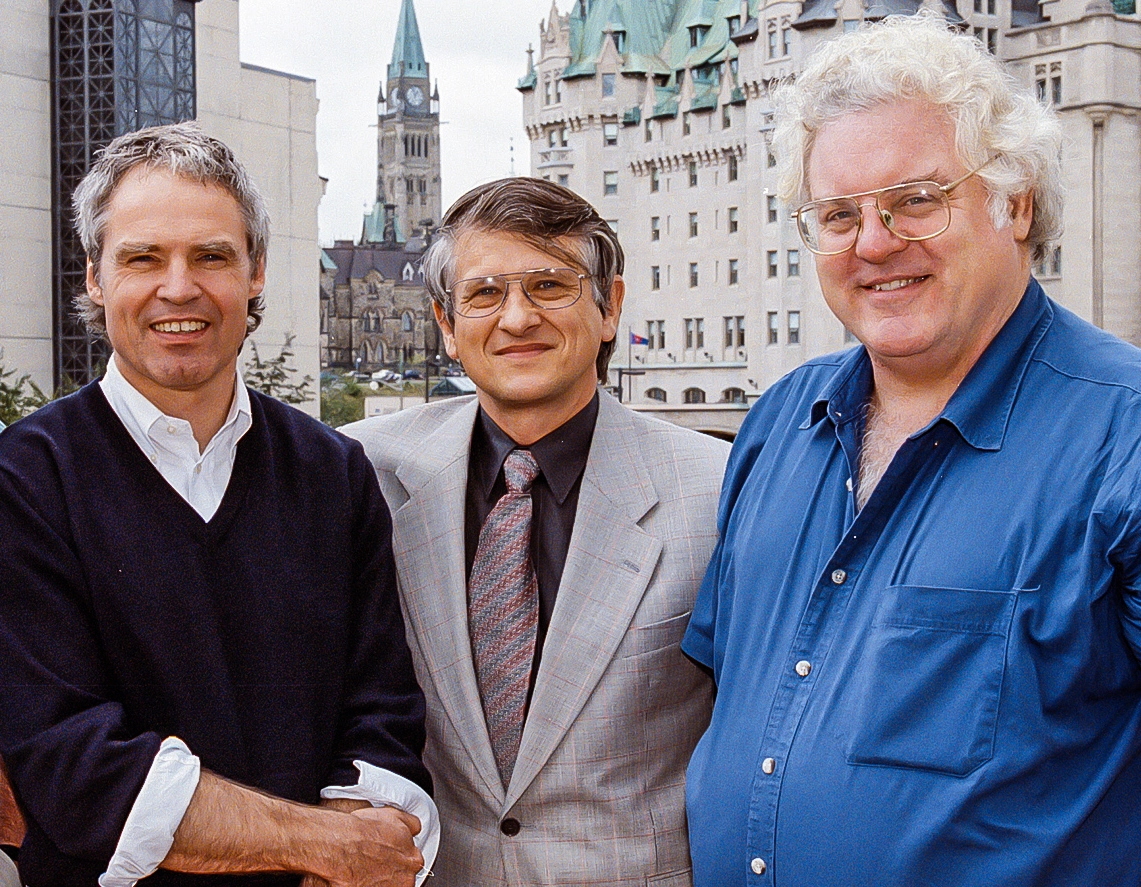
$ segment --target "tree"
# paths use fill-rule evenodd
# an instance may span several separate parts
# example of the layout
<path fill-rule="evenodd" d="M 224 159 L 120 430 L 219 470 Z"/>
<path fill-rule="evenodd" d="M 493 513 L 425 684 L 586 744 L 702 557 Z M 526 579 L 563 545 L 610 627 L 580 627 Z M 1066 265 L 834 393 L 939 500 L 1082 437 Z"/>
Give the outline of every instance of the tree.
<path fill-rule="evenodd" d="M 262 359 L 254 342 L 250 343 L 252 358 L 246 365 L 244 380 L 248 387 L 287 403 L 296 404 L 307 402 L 314 398 L 312 387 L 314 379 L 306 374 L 300 382 L 293 381 L 299 371 L 288 363 L 295 355 L 291 347 L 295 336 L 291 333 L 287 333 L 282 348 L 276 357 Z"/>
<path fill-rule="evenodd" d="M 16 370 L 6 370 L 0 364 L 0 422 L 9 425 L 52 400 L 31 379 L 30 374 L 24 374 L 11 381 L 16 374 Z"/>

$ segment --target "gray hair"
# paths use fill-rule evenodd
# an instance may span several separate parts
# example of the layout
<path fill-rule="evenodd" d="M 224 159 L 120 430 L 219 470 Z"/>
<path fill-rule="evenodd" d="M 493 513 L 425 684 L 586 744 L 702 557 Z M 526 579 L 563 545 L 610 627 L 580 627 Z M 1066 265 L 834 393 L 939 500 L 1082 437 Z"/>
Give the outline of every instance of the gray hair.
<path fill-rule="evenodd" d="M 819 130 L 843 115 L 913 98 L 941 106 L 954 126 L 958 159 L 969 169 L 995 159 L 977 174 L 990 192 L 989 211 L 997 229 L 1010 223 L 1009 199 L 1033 190 L 1033 218 L 1027 241 L 1035 262 L 1045 258 L 1050 242 L 1061 235 L 1064 194 L 1061 177 L 1061 129 L 1055 115 L 1017 82 L 977 39 L 955 31 L 939 15 L 922 13 L 911 16 L 893 16 L 820 45 L 796 80 L 782 84 L 775 95 L 776 124 L 773 143 L 779 166 L 778 195 L 788 204 L 811 200 L 806 181 L 807 165 Z"/>
<path fill-rule="evenodd" d="M 136 167 L 165 170 L 175 175 L 224 189 L 236 200 L 245 223 L 248 254 L 254 269 L 265 262 L 269 239 L 269 217 L 263 196 L 229 147 L 220 141 L 205 134 L 197 123 L 191 121 L 142 129 L 116 138 L 99 153 L 91 168 L 74 192 L 72 200 L 75 226 L 84 249 L 97 275 L 103 251 L 108 208 L 117 188 L 125 176 Z M 85 291 L 77 296 L 78 314 L 93 335 L 106 335 L 104 307 L 94 303 Z M 265 306 L 261 294 L 248 302 L 247 335 L 260 325 Z"/>
<path fill-rule="evenodd" d="M 610 292 L 615 279 L 624 269 L 624 253 L 616 235 L 591 204 L 569 189 L 542 179 L 527 177 L 510 177 L 478 186 L 460 197 L 446 212 L 436 237 L 424 256 L 421 267 L 430 296 L 451 323 L 454 319 L 454 306 L 448 290 L 453 282 L 456 243 L 463 233 L 478 231 L 513 234 L 533 246 L 585 271 L 590 279 L 594 302 L 604 315 L 611 309 Z M 601 343 L 596 365 L 600 381 L 606 382 L 608 365 L 616 340 Z"/>

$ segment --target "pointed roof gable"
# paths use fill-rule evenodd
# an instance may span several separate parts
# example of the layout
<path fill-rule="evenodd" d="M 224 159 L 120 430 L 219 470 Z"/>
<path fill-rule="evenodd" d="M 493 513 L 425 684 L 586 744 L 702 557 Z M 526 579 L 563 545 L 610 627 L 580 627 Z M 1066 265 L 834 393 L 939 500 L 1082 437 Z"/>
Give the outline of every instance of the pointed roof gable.
<path fill-rule="evenodd" d="M 404 76 L 426 78 L 428 73 L 413 3 L 413 0 L 402 0 L 391 63 L 388 68 L 388 79 L 392 80 Z"/>

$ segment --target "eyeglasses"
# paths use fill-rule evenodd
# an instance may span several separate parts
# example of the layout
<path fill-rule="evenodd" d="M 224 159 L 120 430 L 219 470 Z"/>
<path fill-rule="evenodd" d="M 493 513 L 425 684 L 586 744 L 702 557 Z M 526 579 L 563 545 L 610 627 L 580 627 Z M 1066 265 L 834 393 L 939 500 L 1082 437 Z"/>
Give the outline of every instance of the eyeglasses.
<path fill-rule="evenodd" d="M 577 302 L 582 294 L 582 281 L 589 277 L 566 267 L 531 270 L 519 273 L 462 279 L 456 282 L 446 292 L 452 297 L 453 307 L 456 313 L 469 318 L 485 317 L 496 313 L 506 301 L 511 283 L 517 282 L 528 301 L 542 310 L 554 310 L 569 307 Z"/>
<path fill-rule="evenodd" d="M 935 237 L 946 231 L 950 225 L 951 215 L 948 194 L 996 158 L 992 158 L 946 186 L 930 181 L 911 182 L 874 190 L 808 202 L 792 213 L 805 246 L 813 253 L 823 256 L 837 255 L 846 252 L 856 244 L 863 227 L 862 206 L 873 205 L 884 226 L 896 236 L 906 241 L 921 241 Z M 873 198 L 861 202 L 858 198 Z"/>

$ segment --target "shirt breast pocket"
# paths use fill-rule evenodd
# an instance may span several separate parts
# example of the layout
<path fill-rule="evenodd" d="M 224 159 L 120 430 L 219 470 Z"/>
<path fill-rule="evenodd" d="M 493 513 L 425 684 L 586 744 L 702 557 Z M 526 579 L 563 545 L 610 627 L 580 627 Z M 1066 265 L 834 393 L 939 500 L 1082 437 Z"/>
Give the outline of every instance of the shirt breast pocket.
<path fill-rule="evenodd" d="M 964 777 L 991 759 L 1008 642 L 1018 592 L 905 586 L 888 587 L 879 606 L 849 689 L 855 701 L 846 758 L 850 764 L 915 768 Z"/>

